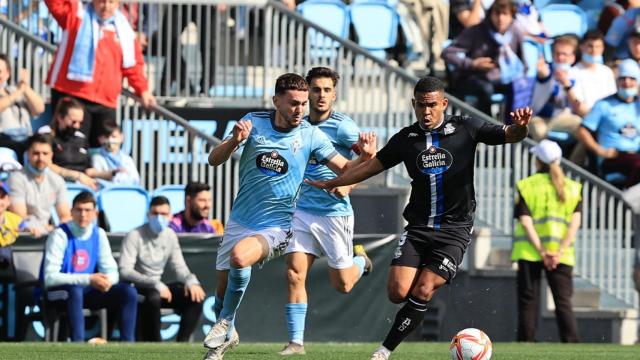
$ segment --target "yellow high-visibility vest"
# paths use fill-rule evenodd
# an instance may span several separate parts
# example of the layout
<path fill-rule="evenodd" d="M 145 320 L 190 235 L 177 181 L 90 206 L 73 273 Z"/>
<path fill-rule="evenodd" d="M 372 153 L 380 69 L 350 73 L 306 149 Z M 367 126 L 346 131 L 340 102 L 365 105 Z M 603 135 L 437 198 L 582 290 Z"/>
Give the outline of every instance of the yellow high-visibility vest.
<path fill-rule="evenodd" d="M 551 253 L 559 251 L 561 241 L 565 237 L 575 209 L 581 199 L 582 185 L 565 177 L 564 189 L 566 198 L 564 203 L 560 202 L 550 177 L 549 173 L 538 173 L 522 180 L 516 184 L 522 198 L 519 200 L 525 202 L 529 209 L 533 220 L 535 229 L 545 250 Z M 512 256 L 512 261 L 524 260 L 529 261 L 542 261 L 541 257 L 527 237 L 524 227 L 518 222 L 515 229 Z M 570 247 L 566 249 L 560 259 L 560 263 L 571 266 L 575 265 L 574 237 L 571 241 Z"/>

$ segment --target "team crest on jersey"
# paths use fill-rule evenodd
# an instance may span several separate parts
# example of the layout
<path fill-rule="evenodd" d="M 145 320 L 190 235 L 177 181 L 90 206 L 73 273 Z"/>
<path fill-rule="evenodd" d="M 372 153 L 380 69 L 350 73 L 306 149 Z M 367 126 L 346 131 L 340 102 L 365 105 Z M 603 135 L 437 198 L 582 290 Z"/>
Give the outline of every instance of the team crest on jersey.
<path fill-rule="evenodd" d="M 264 136 L 260 135 L 259 135 L 255 137 L 255 141 L 259 144 L 265 144 L 266 142 L 266 138 Z"/>
<path fill-rule="evenodd" d="M 436 146 L 432 146 L 418 154 L 416 161 L 416 165 L 421 172 L 428 175 L 433 175 L 442 174 L 450 168 L 453 162 L 453 157 L 448 150 Z"/>
<path fill-rule="evenodd" d="M 256 165 L 261 172 L 268 176 L 276 176 L 284 174 L 288 171 L 288 164 L 285 158 L 280 155 L 276 150 L 270 152 L 260 153 L 256 158 Z"/>
<path fill-rule="evenodd" d="M 291 149 L 293 154 L 296 154 L 301 147 L 301 140 L 297 138 L 296 139 L 292 141 L 291 145 Z"/>
<path fill-rule="evenodd" d="M 450 123 L 447 123 L 443 129 L 444 135 L 448 135 L 454 132 L 456 128 Z"/>
<path fill-rule="evenodd" d="M 88 267 L 90 262 L 90 258 L 89 254 L 86 250 L 82 249 L 78 249 L 73 255 L 71 260 L 72 264 L 72 268 L 77 272 L 81 272 L 85 271 Z"/>

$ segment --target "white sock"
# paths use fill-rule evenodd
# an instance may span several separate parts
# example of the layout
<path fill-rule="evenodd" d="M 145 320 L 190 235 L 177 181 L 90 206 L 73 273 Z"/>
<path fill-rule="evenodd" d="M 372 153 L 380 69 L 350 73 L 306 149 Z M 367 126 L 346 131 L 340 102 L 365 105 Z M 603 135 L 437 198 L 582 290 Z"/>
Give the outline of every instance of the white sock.
<path fill-rule="evenodd" d="M 290 340 L 291 343 L 294 343 L 298 345 L 303 346 L 304 344 L 303 345 L 303 340 L 299 340 L 298 339 L 294 340 Z"/>
<path fill-rule="evenodd" d="M 386 348 L 382 344 L 375 352 L 381 353 L 385 355 L 387 358 L 391 355 L 391 351 Z"/>

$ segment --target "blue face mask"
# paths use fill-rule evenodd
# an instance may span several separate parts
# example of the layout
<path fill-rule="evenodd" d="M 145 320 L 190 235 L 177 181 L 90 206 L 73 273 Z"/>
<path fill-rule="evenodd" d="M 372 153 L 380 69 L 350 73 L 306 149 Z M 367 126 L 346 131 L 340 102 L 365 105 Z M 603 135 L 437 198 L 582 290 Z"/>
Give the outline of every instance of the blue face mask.
<path fill-rule="evenodd" d="M 587 63 L 590 64 L 603 64 L 604 62 L 603 57 L 602 55 L 592 56 L 593 55 L 587 53 L 583 53 L 582 56 L 582 60 Z"/>
<path fill-rule="evenodd" d="M 155 215 L 157 216 L 152 216 L 149 220 L 149 224 L 152 231 L 157 234 L 161 233 L 161 232 L 169 226 L 170 221 L 167 217 L 160 215 Z"/>
<path fill-rule="evenodd" d="M 48 167 L 43 168 L 45 169 L 40 170 L 31 165 L 28 161 L 28 160 L 24 162 L 26 168 L 28 172 L 37 177 L 42 175 L 46 173 L 48 171 Z"/>
<path fill-rule="evenodd" d="M 565 71 L 569 71 L 570 67 L 571 69 L 571 64 L 563 63 L 554 63 L 554 68 L 560 70 Z"/>
<path fill-rule="evenodd" d="M 617 92 L 618 96 L 623 99 L 625 100 L 627 99 L 636 97 L 638 93 L 638 89 L 637 87 L 627 88 L 623 88 L 619 87 Z"/>

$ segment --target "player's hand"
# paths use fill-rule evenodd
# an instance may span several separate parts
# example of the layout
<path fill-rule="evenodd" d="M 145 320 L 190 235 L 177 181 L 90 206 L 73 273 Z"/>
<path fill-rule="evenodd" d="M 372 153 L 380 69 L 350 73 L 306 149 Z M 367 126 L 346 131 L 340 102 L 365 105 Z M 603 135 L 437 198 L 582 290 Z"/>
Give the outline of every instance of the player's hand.
<path fill-rule="evenodd" d="M 239 121 L 235 124 L 233 130 L 232 135 L 233 140 L 237 142 L 238 144 L 248 138 L 251 132 L 252 128 L 252 123 L 248 119 L 243 121 Z"/>
<path fill-rule="evenodd" d="M 526 108 L 518 108 L 514 110 L 516 111 L 510 112 L 510 115 L 512 119 L 513 124 L 520 126 L 527 126 L 529 123 L 531 119 L 533 114 L 533 110 L 528 107 L 524 107 Z"/>
<path fill-rule="evenodd" d="M 488 71 L 493 69 L 497 67 L 497 66 L 491 57 L 479 57 L 472 60 L 472 67 L 477 70 L 484 71 Z"/>
<path fill-rule="evenodd" d="M 375 132 L 363 132 L 359 134 L 359 138 L 357 144 L 357 146 L 360 151 L 360 156 L 365 160 L 371 159 L 375 156 L 377 149 L 377 137 Z"/>
<path fill-rule="evenodd" d="M 610 159 L 615 158 L 619 155 L 616 149 L 614 148 L 601 148 L 601 151 L 599 151 L 598 155 L 605 159 Z"/>
<path fill-rule="evenodd" d="M 339 186 L 341 187 L 336 187 L 328 191 L 331 194 L 341 199 L 349 195 L 350 192 L 352 188 L 352 186 Z"/>
<path fill-rule="evenodd" d="M 199 303 L 203 301 L 205 297 L 205 293 L 203 289 L 200 285 L 196 284 L 189 287 L 184 286 L 184 293 L 185 297 L 190 297 L 193 302 L 195 302 Z"/>
<path fill-rule="evenodd" d="M 165 299 L 169 304 L 172 300 L 172 294 L 169 288 L 165 286 L 160 292 L 160 298 L 163 299 Z"/>
<path fill-rule="evenodd" d="M 91 286 L 99 291 L 103 292 L 107 292 L 111 288 L 111 284 L 107 276 L 107 275 L 100 273 L 94 273 L 90 275 L 90 284 Z"/>
<path fill-rule="evenodd" d="M 304 179 L 304 182 L 310 185 L 320 189 L 324 189 L 331 190 L 331 187 L 327 184 L 328 182 L 327 181 L 315 180 Z"/>

